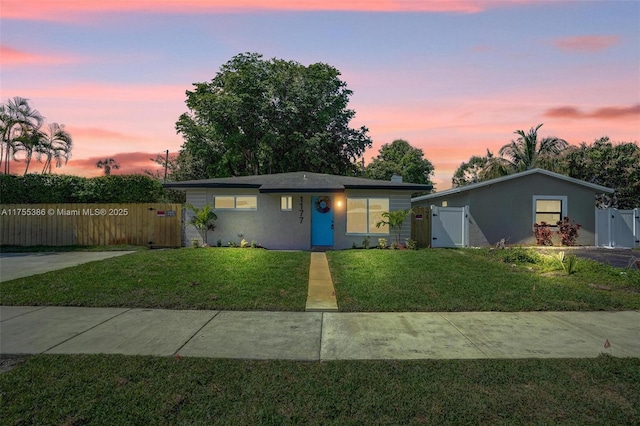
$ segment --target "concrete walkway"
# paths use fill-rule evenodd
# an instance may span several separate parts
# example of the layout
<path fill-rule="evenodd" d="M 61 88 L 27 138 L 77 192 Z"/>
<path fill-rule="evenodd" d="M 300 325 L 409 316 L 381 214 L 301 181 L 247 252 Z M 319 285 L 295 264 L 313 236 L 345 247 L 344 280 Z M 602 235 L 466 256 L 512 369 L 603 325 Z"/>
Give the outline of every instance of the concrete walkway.
<path fill-rule="evenodd" d="M 106 308 L 1 306 L 0 311 L 0 354 L 78 353 L 111 353 L 135 355 L 180 356 L 251 359 L 327 360 L 350 359 L 472 359 L 495 358 L 578 358 L 595 357 L 602 353 L 618 357 L 640 357 L 640 311 L 606 312 L 532 312 L 510 313 L 487 312 L 445 313 L 367 313 L 171 310 Z"/>
<path fill-rule="evenodd" d="M 307 312 L 334 312 L 338 311 L 336 296 L 327 258 L 324 252 L 312 252 L 311 255 L 309 276 L 308 293 L 306 308 Z"/>

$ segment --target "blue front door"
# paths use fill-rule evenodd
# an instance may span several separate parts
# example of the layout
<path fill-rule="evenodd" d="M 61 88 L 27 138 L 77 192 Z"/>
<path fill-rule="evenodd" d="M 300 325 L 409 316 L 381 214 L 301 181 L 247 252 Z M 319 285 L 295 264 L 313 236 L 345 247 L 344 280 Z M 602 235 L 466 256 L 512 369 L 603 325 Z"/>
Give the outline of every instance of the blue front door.
<path fill-rule="evenodd" d="M 334 223 L 333 200 L 331 197 L 327 196 L 312 196 L 311 235 L 311 242 L 312 246 L 333 246 L 334 238 L 333 233 Z"/>

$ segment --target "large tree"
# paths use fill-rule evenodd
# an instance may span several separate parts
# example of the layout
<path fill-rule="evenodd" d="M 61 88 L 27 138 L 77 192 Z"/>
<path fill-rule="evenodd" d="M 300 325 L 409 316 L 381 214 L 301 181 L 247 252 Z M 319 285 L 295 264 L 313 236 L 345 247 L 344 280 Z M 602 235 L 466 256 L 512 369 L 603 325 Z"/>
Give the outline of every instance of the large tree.
<path fill-rule="evenodd" d="M 175 126 L 184 139 L 177 163 L 182 170 L 172 174 L 172 178 L 188 179 L 297 171 L 303 170 L 339 174 L 353 174 L 358 170 L 357 161 L 371 144 L 367 128 L 350 129 L 349 124 L 356 113 L 346 107 L 352 93 L 340 78 L 340 72 L 329 64 L 317 63 L 306 67 L 296 62 L 277 59 L 265 60 L 258 53 L 244 53 L 234 57 L 223 66 L 211 82 L 194 84 L 194 90 L 188 91 L 186 103 L 189 111 L 181 116 Z"/>
<path fill-rule="evenodd" d="M 566 151 L 552 170 L 568 176 L 615 189 L 615 196 L 602 196 L 598 203 L 608 206 L 616 207 L 622 209 L 630 209 L 640 207 L 640 147 L 635 143 L 612 143 L 608 137 L 602 137 L 589 145 L 583 142 L 579 147 L 573 147 Z"/>
<path fill-rule="evenodd" d="M 509 161 L 514 172 L 518 172 L 535 168 L 539 165 L 537 160 L 557 156 L 568 147 L 568 143 L 564 140 L 553 136 L 546 137 L 539 141 L 537 133 L 539 129 L 544 124 L 540 124 L 531 128 L 526 134 L 522 129 L 514 132 L 520 136 L 516 140 L 512 140 L 509 144 L 504 145 L 499 151 L 500 156 Z"/>
<path fill-rule="evenodd" d="M 516 130 L 515 133 L 520 137 L 501 147 L 499 151 L 499 156 L 495 156 L 488 149 L 485 157 L 472 156 L 468 162 L 463 162 L 453 175 L 452 182 L 455 187 L 499 177 L 539 167 L 549 169 L 555 167 L 556 162 L 561 158 L 561 154 L 566 151 L 569 145 L 567 141 L 553 136 L 545 137 L 539 141 L 537 132 L 544 124 L 539 124 L 528 131 Z"/>
<path fill-rule="evenodd" d="M 394 174 L 402 176 L 404 182 L 434 185 L 430 178 L 434 173 L 434 167 L 430 161 L 424 157 L 423 149 L 415 148 L 409 144 L 406 140 L 398 139 L 389 144 L 385 144 L 380 148 L 378 156 L 372 159 L 365 169 L 365 175 L 370 178 L 374 179 L 389 180 Z"/>
<path fill-rule="evenodd" d="M 488 148 L 486 156 L 472 156 L 468 162 L 463 162 L 454 173 L 452 180 L 452 186 L 457 187 L 479 182 L 507 175 L 512 171 L 512 166 L 508 161 L 501 157 L 496 157 Z"/>

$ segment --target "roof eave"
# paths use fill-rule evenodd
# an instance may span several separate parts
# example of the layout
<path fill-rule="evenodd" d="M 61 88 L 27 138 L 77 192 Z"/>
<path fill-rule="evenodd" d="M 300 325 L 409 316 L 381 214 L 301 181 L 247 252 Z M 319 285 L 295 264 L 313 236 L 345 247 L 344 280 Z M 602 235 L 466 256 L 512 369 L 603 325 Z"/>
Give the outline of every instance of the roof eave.
<path fill-rule="evenodd" d="M 183 183 L 177 182 L 173 183 L 162 183 L 163 187 L 171 189 L 201 188 L 234 188 L 253 189 L 257 189 L 261 186 L 257 184 L 226 183 L 204 182 L 185 182 Z"/>

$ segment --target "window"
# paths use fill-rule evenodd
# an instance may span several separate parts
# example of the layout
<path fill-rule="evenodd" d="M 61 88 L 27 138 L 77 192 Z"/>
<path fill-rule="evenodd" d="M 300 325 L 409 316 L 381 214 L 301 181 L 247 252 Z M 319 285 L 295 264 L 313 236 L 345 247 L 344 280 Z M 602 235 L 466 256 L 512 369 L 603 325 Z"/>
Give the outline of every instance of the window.
<path fill-rule="evenodd" d="M 389 198 L 348 198 L 346 203 L 347 217 L 347 233 L 364 234 L 389 234 L 387 224 L 378 228 L 375 226 L 382 218 L 382 213 L 389 211 Z"/>
<path fill-rule="evenodd" d="M 281 210 L 284 211 L 292 211 L 292 196 L 281 196 Z"/>
<path fill-rule="evenodd" d="M 257 210 L 257 196 L 214 196 L 214 209 L 225 209 L 248 210 Z"/>
<path fill-rule="evenodd" d="M 567 196 L 534 196 L 533 203 L 534 214 L 533 216 L 534 222 L 539 224 L 543 221 L 552 226 L 556 226 L 556 223 L 561 220 L 565 216 L 567 216 Z"/>

